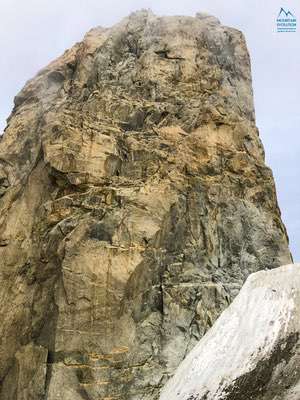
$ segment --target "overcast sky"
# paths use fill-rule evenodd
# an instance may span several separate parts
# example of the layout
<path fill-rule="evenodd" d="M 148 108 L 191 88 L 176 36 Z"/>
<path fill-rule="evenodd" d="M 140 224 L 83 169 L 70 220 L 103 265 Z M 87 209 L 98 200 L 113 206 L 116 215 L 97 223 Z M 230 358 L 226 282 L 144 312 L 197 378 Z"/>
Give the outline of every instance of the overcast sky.
<path fill-rule="evenodd" d="M 158 15 L 192 15 L 200 11 L 207 12 L 218 17 L 223 24 L 238 28 L 244 32 L 251 56 L 257 123 L 265 147 L 267 163 L 273 170 L 277 186 L 278 197 L 283 219 L 287 227 L 290 238 L 290 245 L 295 261 L 300 261 L 300 182 L 300 139 L 299 135 L 300 115 L 300 2 L 295 0 L 286 1 L 270 0 L 164 0 L 118 0 L 0 0 L 0 50 L 1 54 L 0 63 L 0 132 L 4 129 L 6 120 L 11 110 L 14 95 L 21 89 L 25 82 L 44 66 L 76 42 L 81 40 L 86 31 L 97 25 L 110 26 L 131 12 L 141 8 L 150 8 Z M 281 7 L 291 11 L 298 18 L 299 28 L 296 33 L 276 33 L 276 18 Z"/>

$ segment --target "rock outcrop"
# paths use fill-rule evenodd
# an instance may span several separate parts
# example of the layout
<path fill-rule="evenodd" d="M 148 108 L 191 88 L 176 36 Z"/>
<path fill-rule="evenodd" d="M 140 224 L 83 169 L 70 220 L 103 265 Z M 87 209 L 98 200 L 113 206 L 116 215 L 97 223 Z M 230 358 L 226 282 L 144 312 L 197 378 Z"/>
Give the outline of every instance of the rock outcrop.
<path fill-rule="evenodd" d="M 234 301 L 222 314 L 205 336 L 186 358 L 163 390 L 160 400 L 296 400 L 300 398 L 300 268 L 300 264 L 292 264 L 269 271 L 261 271 L 251 275 Z"/>
<path fill-rule="evenodd" d="M 237 30 L 222 26 L 217 19 L 200 13 L 195 17 L 157 17 L 147 10 L 132 14 L 111 29 L 95 28 L 84 39 L 38 74 L 15 98 L 15 106 L 0 144 L 0 317 L 0 398 L 7 400 L 98 400 L 103 399 L 154 400 L 170 375 L 236 295 L 249 273 L 291 263 L 286 232 L 281 220 L 271 170 L 264 164 L 264 154 L 255 123 L 249 57 L 243 35 Z"/>

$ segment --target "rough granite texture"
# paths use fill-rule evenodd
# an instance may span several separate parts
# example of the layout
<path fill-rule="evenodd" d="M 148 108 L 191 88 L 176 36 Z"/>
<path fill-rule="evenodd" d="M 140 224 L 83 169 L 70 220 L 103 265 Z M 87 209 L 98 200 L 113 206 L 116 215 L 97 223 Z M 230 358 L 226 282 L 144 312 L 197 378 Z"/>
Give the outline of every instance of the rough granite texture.
<path fill-rule="evenodd" d="M 271 170 L 264 164 L 264 153 L 255 124 L 249 55 L 242 32 L 221 25 L 216 18 L 201 14 L 194 17 L 157 17 L 149 11 L 141 11 L 131 15 L 112 28 L 95 28 L 84 39 L 39 73 L 15 98 L 15 105 L 0 143 L 0 383 L 0 399 L 12 400 L 154 400 L 170 375 L 235 296 L 250 273 L 291 263 L 286 232 L 281 220 Z"/>
<path fill-rule="evenodd" d="M 222 314 L 212 327 L 189 354 L 181 364 L 162 392 L 160 400 L 300 400 L 300 264 L 292 264 L 269 271 L 260 271 L 250 276 L 233 302 Z"/>

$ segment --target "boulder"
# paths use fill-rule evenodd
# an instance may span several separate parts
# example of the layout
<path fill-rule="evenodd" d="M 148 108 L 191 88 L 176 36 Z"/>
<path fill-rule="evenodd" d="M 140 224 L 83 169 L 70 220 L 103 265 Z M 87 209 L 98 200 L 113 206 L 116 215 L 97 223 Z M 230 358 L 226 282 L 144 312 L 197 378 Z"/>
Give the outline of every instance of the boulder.
<path fill-rule="evenodd" d="M 212 327 L 188 355 L 178 368 L 174 376 L 167 384 L 161 393 L 160 400 L 296 400 L 300 399 L 300 264 L 291 264 L 269 271 L 261 271 L 250 275 L 240 292 L 233 302 L 221 315 Z"/>

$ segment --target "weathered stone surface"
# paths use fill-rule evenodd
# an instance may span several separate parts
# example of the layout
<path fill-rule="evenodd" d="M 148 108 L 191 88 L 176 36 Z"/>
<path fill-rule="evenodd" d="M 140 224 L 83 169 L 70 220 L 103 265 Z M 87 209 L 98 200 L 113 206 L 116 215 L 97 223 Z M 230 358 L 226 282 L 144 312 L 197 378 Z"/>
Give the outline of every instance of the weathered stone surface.
<path fill-rule="evenodd" d="M 33 399 L 58 400 L 107 399 L 148 400 L 157 398 L 159 390 L 169 376 L 238 292 L 249 273 L 291 262 L 285 229 L 281 222 L 271 170 L 265 166 L 263 149 L 255 125 L 249 57 L 242 34 L 235 29 L 224 27 L 214 18 L 201 14 L 196 17 L 158 17 L 147 11 L 132 14 L 111 29 L 95 28 L 84 39 L 29 81 L 15 100 L 15 106 L 0 144 L 0 281 L 0 338 L 0 397 L 9 400 L 26 398 L 28 389 Z M 36 372 L 33 389 L 32 371 L 26 372 L 31 362 Z M 42 372 L 45 366 L 44 351 L 47 355 L 46 376 Z"/>
<path fill-rule="evenodd" d="M 274 400 L 296 400 L 300 398 L 300 352 L 299 348 L 300 328 L 300 264 L 292 264 L 269 271 L 260 271 L 251 275 L 247 280 L 239 294 L 232 303 L 222 314 L 213 326 L 181 364 L 162 392 L 160 400 Z"/>

